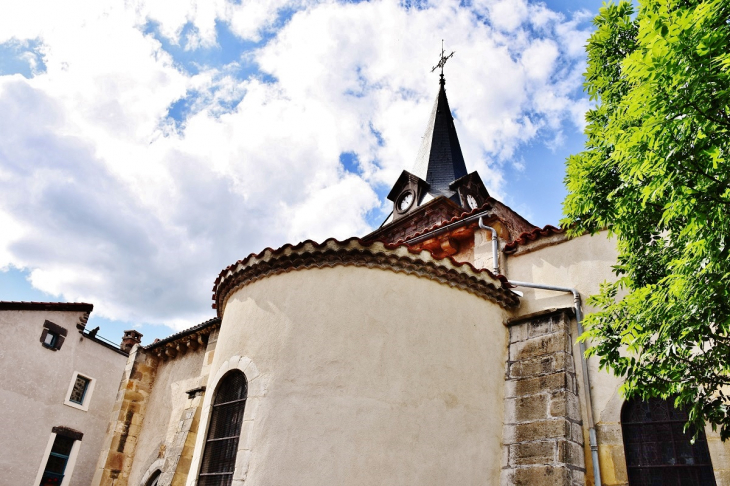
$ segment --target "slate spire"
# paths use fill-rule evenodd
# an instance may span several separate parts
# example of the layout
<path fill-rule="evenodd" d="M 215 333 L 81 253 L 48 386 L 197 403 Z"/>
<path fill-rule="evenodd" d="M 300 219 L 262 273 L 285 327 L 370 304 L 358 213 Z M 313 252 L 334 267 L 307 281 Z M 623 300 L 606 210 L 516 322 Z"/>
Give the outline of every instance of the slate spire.
<path fill-rule="evenodd" d="M 431 113 L 427 127 L 412 173 L 428 183 L 429 187 L 428 192 L 435 197 L 441 195 L 452 197 L 455 192 L 449 189 L 449 184 L 462 177 L 468 175 L 455 128 L 453 119 L 445 92 L 445 79 L 441 73 L 439 92 Z"/>

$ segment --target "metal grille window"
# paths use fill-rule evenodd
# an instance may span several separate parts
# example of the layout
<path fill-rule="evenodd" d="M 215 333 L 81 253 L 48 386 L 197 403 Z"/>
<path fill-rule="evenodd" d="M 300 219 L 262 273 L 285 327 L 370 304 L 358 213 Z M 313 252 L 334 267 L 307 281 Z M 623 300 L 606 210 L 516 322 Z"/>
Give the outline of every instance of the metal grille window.
<path fill-rule="evenodd" d="M 79 404 L 83 404 L 84 400 L 89 384 L 91 380 L 90 379 L 80 375 L 77 375 L 76 379 L 71 392 L 69 399 L 69 401 Z"/>
<path fill-rule="evenodd" d="M 712 486 L 716 484 L 704 431 L 700 431 L 695 444 L 690 443 L 695 430 L 689 429 L 686 434 L 683 429 L 688 417 L 686 412 L 675 408 L 671 400 L 651 399 L 647 401 L 633 400 L 629 401 L 624 405 L 621 416 L 626 461 L 630 486 Z"/>
<path fill-rule="evenodd" d="M 240 370 L 233 370 L 224 376 L 218 387 L 212 408 L 210 422 L 198 482 L 198 486 L 230 486 L 232 482 L 239 437 L 241 429 L 247 395 L 247 383 L 245 375 Z"/>
<path fill-rule="evenodd" d="M 60 435 L 56 435 L 40 484 L 40 486 L 56 486 L 62 484 L 67 463 L 74 443 L 74 439 Z"/>

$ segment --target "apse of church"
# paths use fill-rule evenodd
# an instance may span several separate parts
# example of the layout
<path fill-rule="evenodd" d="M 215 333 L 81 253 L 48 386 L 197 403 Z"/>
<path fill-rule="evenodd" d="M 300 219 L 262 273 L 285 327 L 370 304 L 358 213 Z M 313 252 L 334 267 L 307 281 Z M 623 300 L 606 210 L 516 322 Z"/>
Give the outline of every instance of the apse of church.
<path fill-rule="evenodd" d="M 403 170 L 387 196 L 393 210 L 381 227 L 361 238 L 300 243 L 254 254 L 224 269 L 213 284 L 215 318 L 151 345 L 135 347 L 129 357 L 93 485 L 360 485 L 644 485 L 665 477 L 668 484 L 708 484 L 714 474 L 717 484 L 730 484 L 728 450 L 715 433 L 707 430 L 702 446 L 671 456 L 651 453 L 657 445 L 651 436 L 634 433 L 637 427 L 652 431 L 666 425 L 660 415 L 622 430 L 624 402 L 619 393 L 620 380 L 599 369 L 596 358 L 584 360 L 581 346 L 576 343 L 581 316 L 593 310 L 581 300 L 597 292 L 602 282 L 614 278 L 615 243 L 604 234 L 568 239 L 558 227 L 538 228 L 491 195 L 478 173 L 467 171 L 446 93 L 443 71 L 423 141 L 411 170 Z M 678 435 L 671 442 L 678 451 L 686 446 L 686 438 Z M 666 415 L 682 413 L 658 406 Z"/>

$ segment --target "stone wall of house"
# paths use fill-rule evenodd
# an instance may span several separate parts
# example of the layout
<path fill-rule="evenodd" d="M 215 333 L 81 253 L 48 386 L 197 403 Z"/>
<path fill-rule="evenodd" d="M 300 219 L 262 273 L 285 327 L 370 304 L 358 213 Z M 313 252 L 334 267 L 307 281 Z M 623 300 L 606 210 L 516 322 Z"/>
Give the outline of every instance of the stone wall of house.
<path fill-rule="evenodd" d="M 522 318 L 508 323 L 510 335 L 505 394 L 505 412 L 503 469 L 501 481 L 502 486 L 583 486 L 585 482 L 585 473 L 582 422 L 570 331 L 570 309 L 560 309 Z"/>

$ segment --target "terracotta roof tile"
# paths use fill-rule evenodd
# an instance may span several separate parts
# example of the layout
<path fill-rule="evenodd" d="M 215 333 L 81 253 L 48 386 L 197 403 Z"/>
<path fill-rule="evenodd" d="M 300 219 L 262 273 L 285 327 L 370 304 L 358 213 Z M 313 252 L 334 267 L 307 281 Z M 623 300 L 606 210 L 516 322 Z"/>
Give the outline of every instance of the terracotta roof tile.
<path fill-rule="evenodd" d="M 491 207 L 492 202 L 495 201 L 493 198 L 489 197 L 483 205 L 472 210 L 453 217 L 449 220 L 443 221 L 423 230 L 408 236 L 407 239 L 398 240 L 395 245 L 407 244 L 408 241 L 437 230 L 444 226 L 455 223 L 461 220 L 474 215 Z"/>
<path fill-rule="evenodd" d="M 523 245 L 541 238 L 557 234 L 561 234 L 566 231 L 562 228 L 558 228 L 552 225 L 548 225 L 541 229 L 537 228 L 529 232 L 525 232 L 519 235 L 518 237 L 508 244 L 504 246 L 503 251 L 506 254 L 514 253 L 517 249 L 519 245 Z"/>
<path fill-rule="evenodd" d="M 310 240 L 303 241 L 295 245 L 287 244 L 277 249 L 268 247 L 257 254 L 251 254 L 245 258 L 225 268 L 216 279 L 213 288 L 213 308 L 217 308 L 219 287 L 223 280 L 232 278 L 236 271 L 246 266 L 254 260 L 263 260 L 281 255 L 287 252 L 294 253 L 308 245 L 315 249 L 319 250 L 334 246 L 342 248 L 355 244 L 365 249 L 369 248 L 375 245 L 380 245 L 387 250 L 404 250 L 415 256 L 423 256 L 423 263 L 427 264 L 425 260 L 431 260 L 435 262 L 443 261 L 456 268 L 465 267 L 469 273 L 476 275 L 485 274 L 488 278 L 498 281 L 502 290 L 510 288 L 505 277 L 500 275 L 495 275 L 487 269 L 476 268 L 469 262 L 458 261 L 450 256 L 438 257 L 433 253 L 427 250 L 417 250 L 405 243 L 390 244 L 380 241 L 364 242 L 361 238 L 354 237 L 341 241 L 331 237 L 321 243 Z M 229 290 L 224 290 L 225 295 Z"/>

